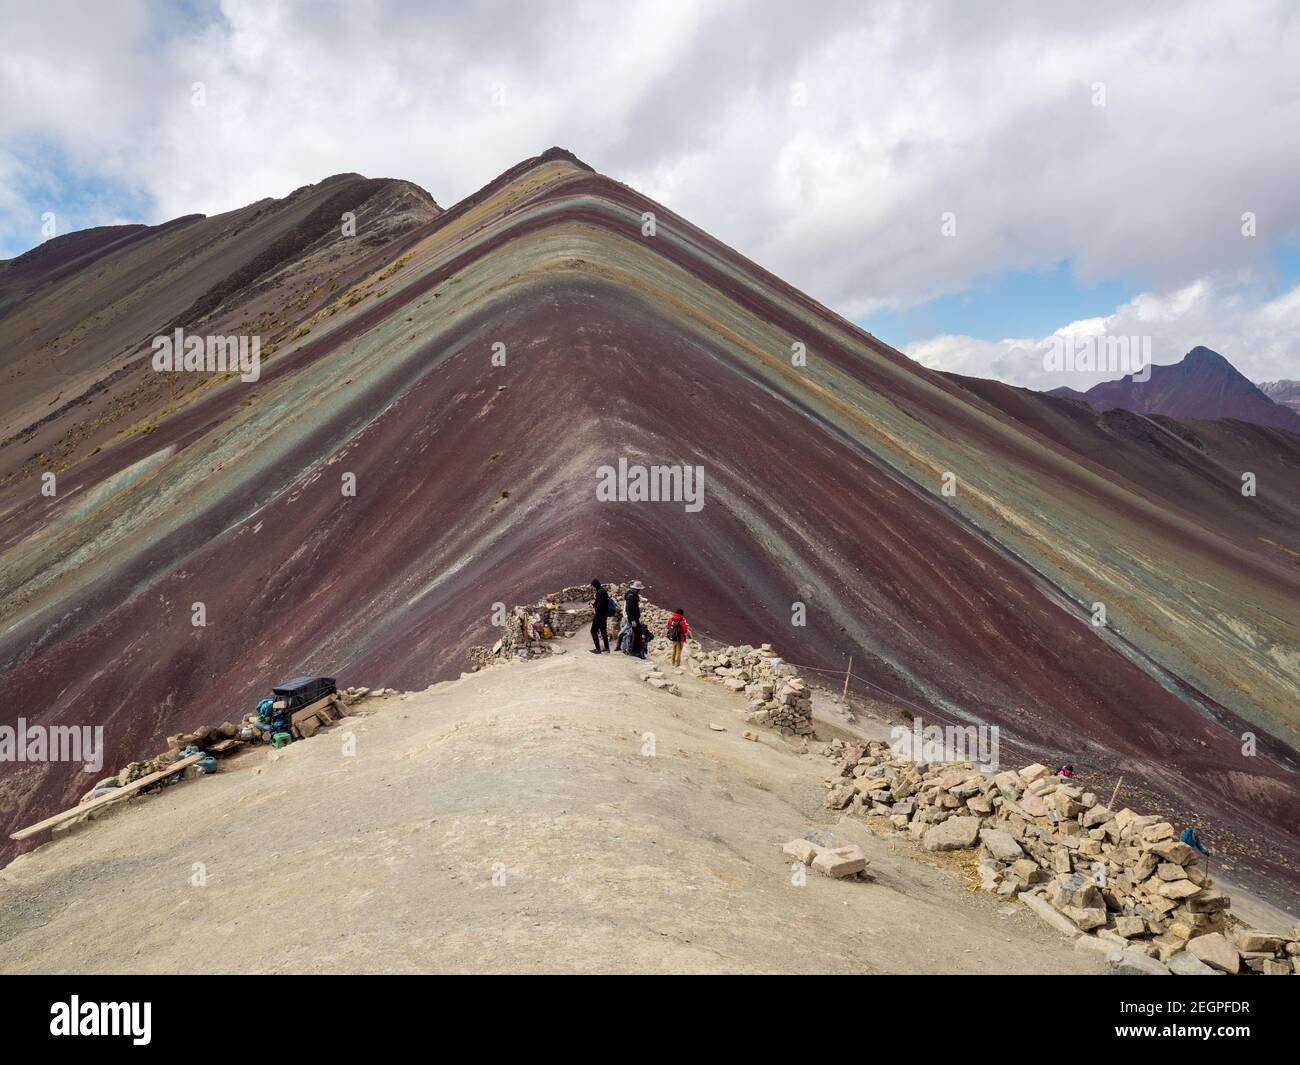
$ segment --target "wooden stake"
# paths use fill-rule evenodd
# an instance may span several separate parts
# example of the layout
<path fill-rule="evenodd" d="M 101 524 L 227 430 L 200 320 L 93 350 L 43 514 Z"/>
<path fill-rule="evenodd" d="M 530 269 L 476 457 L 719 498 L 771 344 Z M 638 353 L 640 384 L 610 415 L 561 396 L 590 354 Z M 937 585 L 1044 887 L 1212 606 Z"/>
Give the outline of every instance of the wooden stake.
<path fill-rule="evenodd" d="M 849 682 L 851 676 L 852 660 L 852 656 L 850 656 L 848 662 L 848 668 L 846 672 L 846 676 L 842 698 L 842 703 L 847 704 L 847 693 Z"/>
<path fill-rule="evenodd" d="M 1117 782 L 1112 795 L 1108 808 L 1114 813 L 1114 805 L 1123 780 L 1122 775 Z"/>

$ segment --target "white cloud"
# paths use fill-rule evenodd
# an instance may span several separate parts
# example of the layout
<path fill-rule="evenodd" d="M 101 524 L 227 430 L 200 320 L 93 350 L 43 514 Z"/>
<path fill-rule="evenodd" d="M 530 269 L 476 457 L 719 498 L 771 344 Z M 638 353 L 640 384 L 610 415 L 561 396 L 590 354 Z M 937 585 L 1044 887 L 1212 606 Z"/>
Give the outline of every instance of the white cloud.
<path fill-rule="evenodd" d="M 1224 355 L 1242 374 L 1256 382 L 1300 376 L 1300 286 L 1269 300 L 1251 286 L 1229 286 L 1202 279 L 1167 294 L 1143 293 L 1105 317 L 1066 323 L 1051 335 L 1058 337 L 1148 338 L 1154 364 L 1176 363 L 1192 348 L 1201 344 Z M 1042 391 L 1065 385 L 1083 392 L 1096 383 L 1121 377 L 1121 372 L 1063 372 L 1044 368 L 1050 337 L 984 341 L 966 336 L 944 335 L 907 345 L 904 352 L 927 367 L 972 376 L 989 377 Z"/>
<path fill-rule="evenodd" d="M 1300 12 L 1286 0 L 1182 0 L 1150 7 L 1112 0 L 1085 5 L 834 2 L 812 6 L 710 0 L 437 4 L 400 0 L 339 4 L 226 0 L 215 10 L 120 0 L 111 5 L 0 2 L 5 39 L 19 43 L 0 54 L 0 146 L 29 164 L 45 148 L 57 149 L 74 173 L 148 197 L 154 222 L 194 211 L 216 213 L 344 171 L 410 178 L 447 206 L 526 156 L 557 143 L 665 203 L 847 316 L 916 304 L 1001 271 L 1072 261 L 1083 281 L 1127 276 L 1153 291 L 1175 291 L 1200 277 L 1267 270 L 1269 248 L 1300 231 L 1300 198 L 1293 195 L 1300 150 L 1294 127 L 1300 100 Z M 40 189 L 0 206 L 0 232 L 32 234 L 43 205 Z M 1241 237 L 1240 215 L 1256 212 L 1260 236 Z M 939 235 L 944 211 L 957 214 L 957 236 Z M 207 107 L 190 105 L 195 80 L 206 85 Z M 1105 85 L 1106 107 L 1093 107 L 1095 83 Z M 491 103 L 496 84 L 505 86 L 505 107 Z"/>

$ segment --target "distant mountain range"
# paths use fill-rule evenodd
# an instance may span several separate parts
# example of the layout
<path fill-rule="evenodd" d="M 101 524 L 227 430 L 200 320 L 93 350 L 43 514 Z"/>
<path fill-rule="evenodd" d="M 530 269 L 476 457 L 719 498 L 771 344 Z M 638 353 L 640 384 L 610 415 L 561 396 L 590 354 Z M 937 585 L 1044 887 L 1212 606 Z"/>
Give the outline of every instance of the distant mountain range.
<path fill-rule="evenodd" d="M 1203 346 L 1197 346 L 1177 364 L 1151 366 L 1149 380 L 1137 382 L 1132 375 L 1099 384 L 1084 392 L 1066 387 L 1050 390 L 1049 395 L 1086 401 L 1095 409 L 1103 412 L 1118 408 L 1144 414 L 1163 414 L 1174 418 L 1209 420 L 1231 418 L 1300 433 L 1300 382 L 1282 381 L 1257 386 L 1242 374 L 1223 356 Z"/>
<path fill-rule="evenodd" d="M 1300 412 L 1300 380 L 1278 380 L 1277 381 L 1259 383 L 1259 389 L 1275 403 Z"/>

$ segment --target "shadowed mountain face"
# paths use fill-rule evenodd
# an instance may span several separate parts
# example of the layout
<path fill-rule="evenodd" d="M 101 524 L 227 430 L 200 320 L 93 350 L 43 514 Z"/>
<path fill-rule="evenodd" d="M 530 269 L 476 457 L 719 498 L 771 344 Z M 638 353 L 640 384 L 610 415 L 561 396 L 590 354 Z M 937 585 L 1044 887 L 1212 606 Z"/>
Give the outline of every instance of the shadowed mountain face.
<path fill-rule="evenodd" d="M 349 683 L 415 688 L 461 671 L 468 647 L 488 640 L 494 603 L 521 603 L 596 575 L 645 579 L 654 602 L 683 606 L 699 634 L 732 642 L 771 640 L 791 662 L 841 670 L 849 654 L 873 694 L 936 720 L 997 722 L 1008 744 L 1128 774 L 1157 793 L 1176 795 L 1273 856 L 1263 875 L 1286 881 L 1300 852 L 1294 746 L 1300 721 L 1300 437 L 1234 422 L 1190 426 L 945 376 L 921 368 L 666 210 L 555 149 L 514 168 L 445 213 L 390 186 L 354 241 L 374 225 L 383 239 L 363 248 L 326 236 L 298 245 L 277 227 L 271 267 L 210 299 L 155 294 L 131 303 L 134 341 L 114 356 L 128 373 L 102 390 L 147 398 L 131 414 L 93 429 L 95 399 L 56 381 L 13 403 L 28 412 L 61 405 L 59 449 L 39 445 L 15 409 L 0 498 L 0 674 L 7 720 L 104 724 L 109 768 L 161 751 L 166 734 L 246 713 L 270 684 L 316 671 Z M 192 333 L 229 332 L 267 322 L 261 379 L 158 381 L 148 366 L 148 337 L 179 324 Z M 85 271 L 119 292 L 118 261 L 144 273 L 186 259 L 155 233 L 48 286 L 22 305 L 23 329 L 98 342 L 83 316 Z M 0 769 L 0 821 L 16 828 L 77 799 L 93 779 L 64 765 L 23 765 Z M 702 467 L 705 503 L 598 500 L 599 469 L 619 463 Z M 58 470 L 56 496 L 41 495 L 41 472 Z M 1242 755 L 1244 732 L 1257 735 L 1258 754 Z M 1240 492 L 1245 471 L 1256 474 L 1256 495 Z M 125 261 L 157 240 L 158 255 Z"/>
<path fill-rule="evenodd" d="M 1204 347 L 1196 347 L 1180 362 L 1171 366 L 1153 365 L 1147 381 L 1136 381 L 1132 375 L 1099 384 L 1082 393 L 1068 388 L 1055 389 L 1047 394 L 1063 398 L 1082 399 L 1098 410 L 1107 411 L 1119 408 L 1139 413 L 1161 414 L 1180 419 L 1215 419 L 1232 418 L 1300 433 L 1300 414 L 1267 394 L 1237 371 L 1226 358 Z"/>

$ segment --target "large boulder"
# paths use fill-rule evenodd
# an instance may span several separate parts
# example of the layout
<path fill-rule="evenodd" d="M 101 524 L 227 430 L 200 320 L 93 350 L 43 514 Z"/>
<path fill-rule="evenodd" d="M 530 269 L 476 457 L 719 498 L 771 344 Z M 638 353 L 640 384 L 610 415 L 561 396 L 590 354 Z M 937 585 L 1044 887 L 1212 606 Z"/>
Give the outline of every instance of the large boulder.
<path fill-rule="evenodd" d="M 1067 937 L 1074 938 L 1080 935 L 1079 928 L 1051 906 L 1045 898 L 1039 895 L 1023 893 L 1018 896 L 1020 900 L 1032 912 L 1047 924 Z"/>
<path fill-rule="evenodd" d="M 1234 975 L 1240 971 L 1240 955 L 1237 949 L 1223 934 L 1216 932 L 1193 938 L 1189 941 L 1186 949 L 1201 962 L 1217 970 Z"/>
<path fill-rule="evenodd" d="M 1080 823 L 1085 828 L 1097 827 L 1112 819 L 1112 814 L 1106 806 L 1102 805 L 1096 805 L 1087 811 L 1081 819 Z"/>
<path fill-rule="evenodd" d="M 992 782 L 999 792 L 1006 798 L 1016 800 L 1024 790 L 1025 785 L 1016 772 L 1010 771 L 1003 771 L 994 776 Z"/>
<path fill-rule="evenodd" d="M 999 861 L 1012 862 L 1024 857 L 1024 853 L 1021 847 L 1008 832 L 998 829 L 986 828 L 979 830 L 978 837 L 991 856 Z"/>
<path fill-rule="evenodd" d="M 978 838 L 981 821 L 977 816 L 955 816 L 928 828 L 922 838 L 922 848 L 927 851 L 943 851 L 969 848 L 974 847 Z"/>
<path fill-rule="evenodd" d="M 1112 958 L 1108 964 L 1116 973 L 1123 975 L 1171 975 L 1170 970 L 1157 960 L 1130 948 L 1121 952 L 1117 958 Z"/>
<path fill-rule="evenodd" d="M 1033 885 L 1046 879 L 1046 874 L 1036 862 L 1028 858 L 1022 858 L 1011 863 L 1010 872 L 1027 885 Z"/>
<path fill-rule="evenodd" d="M 1186 866 L 1194 862 L 1198 852 L 1189 846 L 1176 840 L 1166 840 L 1151 845 L 1147 848 L 1149 852 L 1168 862 L 1176 863 L 1182 866 Z"/>
<path fill-rule="evenodd" d="M 1019 804 L 1020 808 L 1028 815 L 1032 817 L 1046 817 L 1048 810 L 1047 803 L 1043 798 L 1034 795 L 1026 794 L 1020 799 Z"/>
<path fill-rule="evenodd" d="M 1179 900 L 1187 899 L 1201 893 L 1202 889 L 1188 879 L 1170 881 L 1160 881 L 1156 890 L 1160 896 L 1168 899 Z"/>
<path fill-rule="evenodd" d="M 1237 928 L 1232 930 L 1231 935 L 1232 942 L 1240 952 L 1265 952 L 1271 954 L 1275 954 L 1282 949 L 1282 937 L 1253 929 Z"/>
<path fill-rule="evenodd" d="M 1229 908 L 1231 901 L 1229 896 L 1213 888 L 1204 890 L 1188 899 L 1186 904 L 1189 911 L 1193 913 L 1211 913 L 1225 910 Z"/>
<path fill-rule="evenodd" d="M 1062 910 L 1069 906 L 1089 908 L 1105 906 L 1104 901 L 1096 884 L 1081 874 L 1076 873 L 1059 877 L 1053 882 L 1050 900 L 1053 905 Z"/>
<path fill-rule="evenodd" d="M 1167 964 L 1171 972 L 1176 975 L 1220 975 L 1219 971 L 1206 964 L 1190 953 L 1185 950 L 1172 955 Z"/>
<path fill-rule="evenodd" d="M 1084 934 L 1079 936 L 1074 942 L 1075 952 L 1095 954 L 1108 961 L 1118 961 L 1122 954 L 1122 948 L 1111 942 L 1091 935 Z"/>

